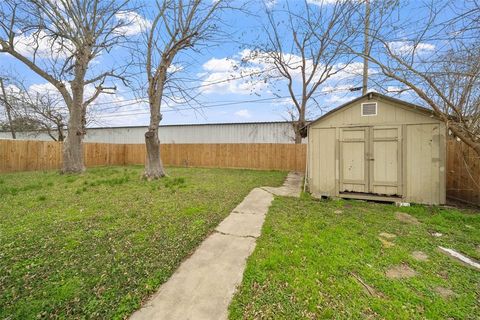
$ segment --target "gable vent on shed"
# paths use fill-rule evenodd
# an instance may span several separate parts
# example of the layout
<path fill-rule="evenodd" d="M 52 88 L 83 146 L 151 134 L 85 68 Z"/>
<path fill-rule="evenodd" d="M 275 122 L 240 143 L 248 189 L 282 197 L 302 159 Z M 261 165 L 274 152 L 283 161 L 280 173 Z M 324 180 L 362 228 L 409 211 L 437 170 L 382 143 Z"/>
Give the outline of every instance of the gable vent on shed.
<path fill-rule="evenodd" d="M 364 116 L 376 116 L 377 114 L 377 103 L 375 102 L 371 102 L 369 103 L 362 103 L 361 106 L 361 115 Z"/>

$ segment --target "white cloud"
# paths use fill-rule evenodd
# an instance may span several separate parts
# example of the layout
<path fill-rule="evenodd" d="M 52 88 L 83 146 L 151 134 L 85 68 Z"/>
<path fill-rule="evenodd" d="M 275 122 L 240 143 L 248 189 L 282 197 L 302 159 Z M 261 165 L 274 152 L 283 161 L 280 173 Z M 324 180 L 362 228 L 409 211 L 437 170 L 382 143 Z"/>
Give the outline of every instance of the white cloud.
<path fill-rule="evenodd" d="M 264 2 L 265 6 L 269 9 L 273 8 L 278 2 L 278 0 L 264 0 Z"/>
<path fill-rule="evenodd" d="M 57 94 L 55 95 L 60 95 L 60 93 L 58 91 L 51 83 L 47 82 L 45 83 L 33 84 L 29 86 L 28 91 L 32 93 L 49 94 L 53 94 L 51 95 Z"/>
<path fill-rule="evenodd" d="M 121 89 L 112 94 L 102 94 L 91 104 L 87 110 L 87 126 L 109 126 L 130 125 L 134 124 L 147 123 L 148 117 L 148 102 L 144 100 L 134 98 L 128 91 L 120 91 Z M 47 82 L 43 83 L 38 83 L 30 85 L 27 89 L 29 93 L 33 96 L 37 93 L 43 94 L 48 93 L 59 102 L 57 108 L 67 115 L 68 113 L 64 102 L 61 96 L 54 86 Z M 94 85 L 87 85 L 85 88 L 84 98 L 87 99 L 92 96 L 95 90 Z M 167 101 L 162 106 L 163 109 L 171 109 L 172 101 Z M 13 91 L 20 90 L 13 86 L 9 86 L 5 89 Z"/>
<path fill-rule="evenodd" d="M 182 65 L 178 64 L 172 64 L 168 67 L 167 72 L 170 73 L 175 73 L 183 70 L 185 68 Z"/>
<path fill-rule="evenodd" d="M 320 6 L 325 5 L 329 5 L 334 4 L 338 2 L 344 2 L 348 0 L 307 0 L 307 3 L 316 5 Z"/>
<path fill-rule="evenodd" d="M 400 55 L 410 55 L 414 53 L 417 54 L 425 54 L 435 50 L 435 45 L 421 42 L 416 44 L 411 41 L 396 41 L 388 43 L 388 45 L 390 50 L 394 53 Z"/>
<path fill-rule="evenodd" d="M 232 59 L 226 58 L 216 59 L 218 58 L 213 58 L 203 64 L 203 68 L 205 71 L 214 72 L 228 72 L 233 71 L 238 68 L 238 62 Z"/>
<path fill-rule="evenodd" d="M 327 109 L 331 109 L 330 107 L 336 107 L 345 103 L 353 99 L 352 98 L 352 97 L 348 95 L 346 95 L 332 94 L 325 99 L 325 103 L 326 102 L 330 104 L 329 108 Z"/>
<path fill-rule="evenodd" d="M 306 2 L 309 4 L 318 5 L 316 6 L 329 5 L 334 4 L 338 2 L 344 2 L 349 0 L 307 0 Z M 268 9 L 272 9 L 279 1 L 280 0 L 263 0 L 264 3 L 267 8 Z"/>
<path fill-rule="evenodd" d="M 74 50 L 73 44 L 64 39 L 62 43 L 57 39 L 56 41 L 50 36 L 43 31 L 39 31 L 38 33 L 22 34 L 16 36 L 14 46 L 19 53 L 28 57 L 33 57 L 35 54 L 37 58 L 45 59 L 43 58 L 64 59 L 70 55 L 71 55 Z"/>
<path fill-rule="evenodd" d="M 11 95 L 20 93 L 21 91 L 21 89 L 17 86 L 14 84 L 8 83 L 10 84 L 5 85 L 5 90 L 7 93 L 7 95 L 11 94 Z"/>
<path fill-rule="evenodd" d="M 347 80 L 356 77 L 361 76 L 363 73 L 363 62 L 355 62 L 348 64 L 348 65 L 340 63 L 335 66 L 334 71 L 336 71 L 336 73 L 330 77 L 333 80 Z M 374 70 L 369 69 L 369 72 L 374 72 Z"/>
<path fill-rule="evenodd" d="M 36 56 L 36 57 L 41 59 L 50 58 L 55 60 L 58 59 L 65 59 L 75 51 L 74 45 L 66 39 L 55 39 L 44 31 L 41 30 L 37 32 L 26 34 L 20 34 L 16 36 L 14 45 L 17 51 L 23 55 L 30 57 Z M 117 33 L 129 36 L 135 35 L 140 33 L 151 25 L 150 21 L 144 18 L 139 14 L 133 11 L 123 11 L 116 14 L 115 16 L 117 20 L 126 24 L 116 30 Z"/>
<path fill-rule="evenodd" d="M 268 79 L 279 78 L 279 74 L 277 70 L 274 66 L 272 58 L 266 53 L 261 53 L 246 49 L 241 51 L 232 58 L 212 58 L 202 65 L 204 72 L 197 75 L 204 77 L 202 89 L 204 93 L 223 93 L 246 94 L 256 93 L 261 90 L 265 90 L 269 87 Z M 282 58 L 289 64 L 291 73 L 296 80 L 300 80 L 301 75 L 298 67 L 301 62 L 301 57 L 294 55 L 285 53 Z M 307 60 L 307 70 L 311 68 L 311 62 Z"/>
<path fill-rule="evenodd" d="M 203 78 L 202 89 L 203 93 L 235 94 L 270 93 L 273 91 L 285 96 L 284 85 L 285 78 L 281 76 L 274 65 L 270 54 L 266 53 L 261 53 L 246 49 L 229 58 L 212 58 L 203 64 L 203 72 L 197 75 Z M 346 91 L 354 85 L 356 81 L 363 73 L 363 62 L 354 62 L 349 64 L 339 63 L 333 66 L 332 72 L 337 72 L 330 76 L 322 85 L 319 90 L 326 94 L 330 91 Z M 289 70 L 294 82 L 294 90 L 297 91 L 302 81 L 301 70 L 299 67 L 302 61 L 302 57 L 289 53 L 282 53 L 283 59 L 288 65 Z M 325 66 L 319 65 L 313 78 L 312 83 L 319 80 L 324 67 Z M 313 70 L 313 64 L 310 59 L 305 61 L 307 77 Z M 369 68 L 369 74 L 372 75 L 379 73 L 375 69 Z"/>
<path fill-rule="evenodd" d="M 126 36 L 131 36 L 139 34 L 151 26 L 151 21 L 146 19 L 138 13 L 134 11 L 120 11 L 115 16 L 118 21 L 126 23 L 126 25 L 121 27 L 116 30 L 117 33 L 122 34 Z"/>
<path fill-rule="evenodd" d="M 294 103 L 291 97 L 285 97 L 287 98 L 283 98 L 276 100 L 275 99 L 275 104 L 288 107 L 293 107 L 294 105 Z"/>
<path fill-rule="evenodd" d="M 239 94 L 251 94 L 257 91 L 265 89 L 268 84 L 257 76 L 262 74 L 265 67 L 257 63 L 251 64 L 242 64 L 242 56 L 241 54 L 233 58 L 212 58 L 202 65 L 204 72 L 197 75 L 203 77 L 201 90 L 205 93 L 215 93 L 226 94 L 230 93 Z"/>
<path fill-rule="evenodd" d="M 247 109 L 243 109 L 236 111 L 234 114 L 239 117 L 246 118 L 250 118 L 253 116 L 249 113 L 251 112 Z"/>

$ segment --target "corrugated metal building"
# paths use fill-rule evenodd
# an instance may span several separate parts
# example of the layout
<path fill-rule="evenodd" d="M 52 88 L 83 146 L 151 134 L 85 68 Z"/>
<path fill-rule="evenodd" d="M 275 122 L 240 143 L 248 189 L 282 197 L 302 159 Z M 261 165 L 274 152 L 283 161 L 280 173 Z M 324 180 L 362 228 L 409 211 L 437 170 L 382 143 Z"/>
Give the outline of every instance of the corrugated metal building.
<path fill-rule="evenodd" d="M 167 125 L 161 125 L 159 131 L 161 143 L 169 144 L 176 143 L 180 144 L 193 143 L 294 143 L 294 133 L 290 122 L 252 122 L 248 123 L 229 123 L 207 124 Z M 108 143 L 129 144 L 144 143 L 144 135 L 147 130 L 147 126 L 135 126 L 133 127 L 120 127 L 88 128 L 84 141 L 89 142 Z M 24 133 L 17 133 L 18 139 L 29 140 L 40 140 L 49 141 L 53 140 L 46 134 Z M 0 132 L 0 139 L 11 139 L 10 132 Z"/>

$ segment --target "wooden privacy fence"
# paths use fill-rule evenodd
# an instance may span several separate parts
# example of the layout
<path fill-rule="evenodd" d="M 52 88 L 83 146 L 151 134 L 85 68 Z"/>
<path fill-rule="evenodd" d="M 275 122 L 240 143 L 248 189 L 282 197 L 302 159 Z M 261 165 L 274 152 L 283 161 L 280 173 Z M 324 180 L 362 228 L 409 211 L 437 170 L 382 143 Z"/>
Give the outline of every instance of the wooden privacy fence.
<path fill-rule="evenodd" d="M 240 168 L 275 170 L 305 171 L 306 145 L 282 144 L 161 144 L 162 159 L 165 165 L 182 166 Z M 58 142 L 7 140 L 0 140 L 0 172 L 8 172 L 55 169 L 61 168 L 62 162 L 62 143 Z M 145 144 L 120 144 L 84 143 L 84 157 L 86 166 L 144 164 L 146 155 Z"/>
<path fill-rule="evenodd" d="M 213 167 L 288 170 L 305 171 L 306 145 L 283 144 L 161 144 L 162 159 L 165 165 L 184 166 Z M 0 140 L 0 173 L 7 172 L 58 169 L 62 167 L 62 143 L 58 142 L 7 140 Z M 480 205 L 480 159 L 473 150 L 461 142 L 452 139 L 447 141 L 447 196 L 470 203 Z M 84 143 L 84 154 L 86 166 L 144 164 L 146 153 L 145 144 L 118 144 Z"/>
<path fill-rule="evenodd" d="M 449 139 L 447 143 L 447 196 L 453 199 L 461 200 L 471 204 L 480 205 L 480 158 L 474 151 L 474 150 L 462 142 L 454 139 Z"/>

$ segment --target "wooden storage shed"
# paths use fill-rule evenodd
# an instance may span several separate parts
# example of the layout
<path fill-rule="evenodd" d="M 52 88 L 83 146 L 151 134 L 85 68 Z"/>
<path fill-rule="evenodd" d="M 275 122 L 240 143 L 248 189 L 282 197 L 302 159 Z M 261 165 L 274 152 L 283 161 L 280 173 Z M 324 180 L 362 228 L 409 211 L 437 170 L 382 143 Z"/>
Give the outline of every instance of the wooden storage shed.
<path fill-rule="evenodd" d="M 307 179 L 308 187 L 312 195 L 318 197 L 325 196 L 385 201 L 433 204 L 444 204 L 446 196 L 445 178 L 446 140 L 446 125 L 434 116 L 430 110 L 400 100 L 376 93 L 367 94 L 336 108 L 309 124 L 308 129 Z"/>

